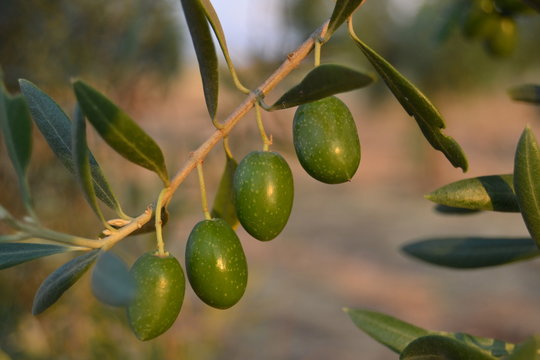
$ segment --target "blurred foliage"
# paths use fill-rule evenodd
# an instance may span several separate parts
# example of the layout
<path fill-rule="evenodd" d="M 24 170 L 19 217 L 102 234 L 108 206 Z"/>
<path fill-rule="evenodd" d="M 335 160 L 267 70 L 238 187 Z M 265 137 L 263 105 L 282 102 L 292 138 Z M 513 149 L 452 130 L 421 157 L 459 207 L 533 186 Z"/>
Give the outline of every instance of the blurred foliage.
<path fill-rule="evenodd" d="M 540 49 L 537 36 L 540 31 L 540 15 L 519 0 L 481 0 L 431 1 L 404 3 L 393 0 L 367 1 L 354 16 L 355 27 L 362 40 L 375 49 L 423 89 L 443 89 L 447 91 L 460 91 L 488 86 L 534 71 L 540 62 Z M 307 35 L 327 17 L 331 10 L 332 3 L 327 0 L 292 0 L 284 6 L 286 25 L 299 37 Z M 351 51 L 351 43 L 343 27 L 323 49 L 322 62 L 333 62 L 338 61 L 369 68 L 359 52 Z M 471 26 L 482 27 L 475 22 L 484 22 L 484 15 L 495 21 L 494 32 L 502 32 L 501 36 L 486 33 L 483 39 L 479 39 L 478 34 L 471 36 Z M 486 7 L 487 12 L 478 15 L 478 10 Z M 422 4 L 417 10 L 414 4 Z M 497 40 L 490 40 L 488 35 Z"/>
<path fill-rule="evenodd" d="M 18 89 L 17 78 L 26 78 L 48 89 L 60 83 L 65 84 L 73 76 L 90 77 L 105 83 L 126 88 L 143 75 L 158 77 L 160 83 L 167 83 L 167 79 L 179 71 L 181 50 L 180 28 L 177 22 L 177 11 L 172 2 L 148 0 L 63 0 L 51 1 L 29 0 L 25 1 L 11 0 L 1 0 L 0 5 L 0 34 L 3 34 L 0 43 L 0 64 L 3 68 L 8 89 L 12 91 Z"/>

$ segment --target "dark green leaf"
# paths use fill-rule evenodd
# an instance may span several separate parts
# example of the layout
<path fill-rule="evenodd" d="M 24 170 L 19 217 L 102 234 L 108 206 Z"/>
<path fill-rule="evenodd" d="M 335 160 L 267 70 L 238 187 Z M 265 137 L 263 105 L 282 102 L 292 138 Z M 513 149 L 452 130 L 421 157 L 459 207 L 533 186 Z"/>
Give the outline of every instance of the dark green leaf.
<path fill-rule="evenodd" d="M 343 66 L 332 64 L 323 64 L 315 68 L 308 73 L 301 82 L 292 88 L 279 98 L 271 108 L 272 110 L 283 109 L 315 101 L 339 93 L 345 92 L 364 87 L 370 84 L 375 80 L 374 76 L 361 73 Z"/>
<path fill-rule="evenodd" d="M 474 210 L 490 210 L 504 212 L 519 212 L 519 207 L 514 193 L 513 174 L 505 174 L 503 175 L 494 175 L 477 177 L 460 180 L 446 185 L 437 189 L 424 197 L 429 200 L 439 204 L 459 208 Z"/>
<path fill-rule="evenodd" d="M 240 82 L 237 75 L 235 68 L 229 53 L 224 33 L 218 16 L 214 8 L 209 0 L 199 0 L 207 19 L 212 27 L 221 48 L 229 69 L 236 85 L 243 90 L 248 91 Z M 217 94 L 216 97 L 217 100 Z"/>
<path fill-rule="evenodd" d="M 537 11 L 540 12 L 540 0 L 523 0 L 524 4 L 525 3 L 532 8 L 533 8 Z"/>
<path fill-rule="evenodd" d="M 540 256 L 540 252 L 536 246 L 535 242 L 529 238 L 494 238 L 472 237 L 451 237 L 445 238 L 428 239 L 412 243 L 404 246 L 403 251 L 409 255 L 432 264 L 453 268 L 476 268 L 502 265 L 535 257 Z"/>
<path fill-rule="evenodd" d="M 462 342 L 448 337 L 437 335 L 428 335 L 419 338 L 410 343 L 403 351 L 400 356 L 400 360 L 480 360 L 486 360 L 497 359 L 493 356 L 489 355 L 474 347 L 468 345 Z"/>
<path fill-rule="evenodd" d="M 96 260 L 101 250 L 97 249 L 75 258 L 66 263 L 57 269 L 45 279 L 39 288 L 34 298 L 32 312 L 35 315 L 39 314 L 51 306 L 61 297 L 63 293 L 71 287 L 88 269 Z"/>
<path fill-rule="evenodd" d="M 475 336 L 468 334 L 459 332 L 455 333 L 443 332 L 440 331 L 435 333 L 439 335 L 452 338 L 460 341 L 465 344 L 476 348 L 489 355 L 497 357 L 501 357 L 509 354 L 513 350 L 515 346 L 514 344 L 496 339 Z"/>
<path fill-rule="evenodd" d="M 408 114 L 414 117 L 425 137 L 434 149 L 438 150 L 444 153 L 444 154 L 454 167 L 460 167 L 463 171 L 467 171 L 468 165 L 467 160 L 459 144 L 452 138 L 442 133 L 440 130 L 445 128 L 445 124 L 441 114 L 425 95 L 421 92 L 389 63 L 382 57 L 356 37 L 352 36 L 354 40 L 382 78 L 397 99 Z"/>
<path fill-rule="evenodd" d="M 113 306 L 125 306 L 129 305 L 135 296 L 136 288 L 136 283 L 127 266 L 118 256 L 110 252 L 106 252 L 101 255 L 97 261 L 92 274 L 92 290 L 97 299 L 106 304 Z"/>
<path fill-rule="evenodd" d="M 73 83 L 74 90 L 80 106 L 84 114 L 100 135 L 111 147 L 126 159 L 138 165 L 157 173 L 163 182 L 168 186 L 169 180 L 163 156 L 161 150 L 151 137 L 132 120 L 125 112 L 120 109 L 105 96 L 80 80 L 78 80 Z"/>
<path fill-rule="evenodd" d="M 238 164 L 235 159 L 231 157 L 226 153 L 226 162 L 225 167 L 214 202 L 213 208 L 211 214 L 214 217 L 220 218 L 224 220 L 234 229 L 238 226 L 239 222 L 236 213 L 236 209 L 234 205 L 234 201 L 233 178 Z"/>
<path fill-rule="evenodd" d="M 525 341 L 519 344 L 515 349 L 510 356 L 504 359 L 507 360 L 540 360 L 540 336 L 536 335 L 529 338 Z"/>
<path fill-rule="evenodd" d="M 435 211 L 441 214 L 448 215 L 467 215 L 476 214 L 480 212 L 479 210 L 475 210 L 450 206 L 438 204 L 434 207 Z"/>
<path fill-rule="evenodd" d="M 205 97 L 207 108 L 211 118 L 215 119 L 217 110 L 218 100 L 219 81 L 218 70 L 218 61 L 210 29 L 204 9 L 199 0 L 181 0 L 182 5 L 198 61 L 203 84 L 203 89 Z"/>
<path fill-rule="evenodd" d="M 71 136 L 71 122 L 67 116 L 55 101 L 32 83 L 22 79 L 19 81 L 22 92 L 27 99 L 32 116 L 37 126 L 52 150 L 65 167 L 73 174 L 75 171 L 72 155 Z M 112 209 L 120 209 L 119 205 L 110 188 L 97 162 L 91 153 L 89 155 L 92 174 L 96 196 Z"/>
<path fill-rule="evenodd" d="M 358 7 L 362 4 L 363 0 L 337 0 L 332 14 L 329 23 L 326 38 L 332 35 L 338 27 L 342 25 L 353 13 Z"/>
<path fill-rule="evenodd" d="M 518 143 L 514 163 L 514 185 L 517 201 L 523 218 L 529 232 L 540 248 L 540 149 L 533 133 L 530 128 L 526 128 L 523 132 Z"/>
<path fill-rule="evenodd" d="M 98 205 L 93 183 L 89 158 L 89 152 L 86 139 L 86 123 L 84 117 L 81 112 L 79 107 L 77 106 L 74 120 L 72 130 L 73 159 L 75 174 L 87 201 L 98 217 L 104 224 L 106 221 Z"/>
<path fill-rule="evenodd" d="M 24 262 L 38 258 L 72 250 L 70 247 L 46 244 L 24 243 L 0 243 L 0 269 L 3 269 L 17 265 Z"/>
<path fill-rule="evenodd" d="M 512 99 L 518 101 L 528 102 L 540 105 L 540 85 L 527 84 L 525 85 L 517 86 L 509 89 L 509 94 Z"/>
<path fill-rule="evenodd" d="M 407 346 L 410 343 L 417 338 L 430 334 L 430 331 L 423 329 L 390 316 L 380 313 L 372 311 L 357 309 L 347 309 L 343 309 L 350 317 L 357 327 L 366 333 L 374 339 L 397 353 L 401 353 Z"/>
<path fill-rule="evenodd" d="M 0 92 L 0 127 L 7 150 L 9 156 L 17 175 L 22 198 L 26 208 L 32 213 L 32 203 L 29 186 L 27 178 L 27 171 L 31 156 L 32 148 L 32 128 L 31 117 L 26 102 L 22 96 L 11 97 L 3 88 Z"/>

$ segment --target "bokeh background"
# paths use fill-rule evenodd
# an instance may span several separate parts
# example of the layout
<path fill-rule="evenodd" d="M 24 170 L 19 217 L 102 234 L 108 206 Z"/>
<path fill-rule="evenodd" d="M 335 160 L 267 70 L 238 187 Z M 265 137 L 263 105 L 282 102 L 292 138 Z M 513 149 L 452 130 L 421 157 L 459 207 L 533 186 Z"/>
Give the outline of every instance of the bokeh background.
<path fill-rule="evenodd" d="M 273 149 L 285 155 L 295 176 L 295 202 L 289 224 L 278 238 L 265 244 L 252 239 L 241 229 L 237 230 L 248 257 L 250 276 L 246 296 L 229 311 L 216 310 L 203 305 L 188 287 L 182 312 L 171 330 L 151 342 L 138 342 L 128 328 L 124 311 L 101 304 L 91 294 L 88 274 L 55 305 L 37 318 L 31 315 L 32 298 L 41 281 L 71 255 L 58 255 L 0 271 L 0 359 L 394 359 L 398 357 L 355 328 L 342 310 L 343 306 L 375 309 L 430 329 L 465 332 L 517 342 L 538 331 L 540 292 L 537 281 L 538 262 L 532 261 L 494 269 L 459 271 L 437 268 L 406 257 L 399 248 L 412 240 L 445 235 L 519 236 L 527 234 L 519 215 L 490 213 L 465 216 L 441 216 L 423 195 L 445 184 L 465 177 L 512 172 L 516 140 L 527 123 L 539 134 L 539 108 L 510 101 L 506 92 L 510 86 L 538 81 L 540 73 L 539 16 L 516 16 L 520 38 L 511 56 L 491 57 L 480 42 L 464 38 L 459 23 L 450 27 L 452 1 L 437 0 L 426 1 L 368 0 L 354 18 L 359 35 L 425 91 L 447 119 L 447 132 L 459 142 L 470 159 L 470 172 L 463 174 L 427 145 L 416 125 L 380 82 L 366 89 L 341 95 L 356 119 L 362 146 L 362 163 L 352 182 L 333 186 L 315 182 L 299 167 L 291 141 L 291 122 L 295 109 L 263 114 L 267 129 L 274 137 Z M 37 84 L 71 113 L 74 101 L 69 79 L 79 76 L 103 91 L 125 109 L 161 145 L 172 175 L 213 129 L 205 108 L 198 71 L 179 2 L 163 0 L 60 0 L 55 2 L 3 0 L 0 4 L 0 62 L 8 90 L 18 92 L 17 79 L 25 78 Z M 241 77 L 252 88 L 261 83 L 291 51 L 331 14 L 332 2 L 325 0 L 214 1 Z M 61 166 L 36 130 L 30 178 L 38 214 L 49 228 L 94 238 L 101 229 L 70 174 Z M 129 214 L 138 215 L 158 194 L 160 182 L 156 176 L 125 161 L 105 145 L 93 132 L 88 142 Z M 183 253 L 189 231 L 202 216 L 196 176 L 190 176 L 175 195 L 165 233 L 168 249 L 183 262 Z M 322 62 L 338 62 L 360 70 L 373 71 L 342 28 L 323 49 Z M 24 215 L 12 169 L 3 144 L 0 149 L 0 203 L 18 216 Z M 235 128 L 230 141 L 237 160 L 261 145 L 252 113 Z M 155 245 L 152 234 L 130 238 L 113 248 L 128 264 Z M 214 196 L 225 161 L 220 145 L 211 152 L 205 164 L 209 197 Z M 219 116 L 225 118 L 244 97 L 233 89 L 229 74 L 223 69 Z M 300 79 L 313 66 L 311 57 L 269 96 L 269 103 Z M 0 225 L 2 234 L 10 231 Z"/>

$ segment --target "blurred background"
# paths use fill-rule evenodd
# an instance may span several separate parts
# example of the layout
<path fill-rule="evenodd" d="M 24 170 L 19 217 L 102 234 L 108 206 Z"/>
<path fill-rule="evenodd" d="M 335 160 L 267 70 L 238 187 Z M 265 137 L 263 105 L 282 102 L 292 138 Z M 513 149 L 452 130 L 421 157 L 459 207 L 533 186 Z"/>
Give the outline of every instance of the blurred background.
<path fill-rule="evenodd" d="M 362 163 L 351 183 L 330 186 L 312 180 L 299 166 L 291 140 L 291 122 L 295 109 L 263 114 L 267 129 L 274 137 L 273 149 L 286 156 L 295 177 L 295 202 L 288 226 L 275 241 L 260 243 L 238 229 L 248 259 L 250 278 L 245 297 L 229 311 L 214 310 L 201 303 L 188 286 L 182 312 L 171 330 L 155 340 L 140 343 L 129 330 L 124 311 L 101 304 L 91 294 L 88 274 L 56 304 L 37 318 L 31 315 L 32 297 L 43 279 L 71 256 L 58 255 L 0 271 L 0 359 L 374 359 L 397 359 L 395 355 L 358 331 L 342 311 L 342 306 L 376 309 L 429 329 L 465 332 L 517 342 L 538 331 L 540 291 L 537 282 L 538 262 L 532 261 L 498 268 L 463 272 L 434 267 L 406 257 L 399 250 L 405 243 L 426 237 L 452 235 L 518 236 L 527 234 L 519 215 L 490 213 L 465 216 L 441 216 L 422 195 L 450 182 L 467 177 L 512 172 L 516 140 L 527 123 L 539 134 L 539 108 L 511 101 L 505 93 L 510 86 L 540 81 L 539 15 L 516 0 L 500 0 L 495 7 L 490 0 L 424 1 L 368 0 L 355 16 L 357 34 L 419 86 L 438 107 L 448 123 L 446 132 L 461 144 L 471 163 L 467 175 L 453 168 L 442 155 L 429 147 L 415 124 L 380 81 L 366 89 L 340 95 L 355 116 L 362 145 Z M 59 0 L 55 2 L 3 0 L 0 4 L 0 63 L 8 90 L 17 93 L 19 77 L 32 81 L 59 102 L 70 115 L 74 102 L 69 79 L 79 76 L 109 96 L 124 109 L 161 145 L 171 174 L 178 170 L 191 152 L 214 131 L 204 104 L 198 69 L 179 2 L 170 0 Z M 334 3 L 327 0 L 214 1 L 242 80 L 250 87 L 257 87 L 301 41 L 329 17 Z M 36 130 L 30 178 L 38 214 L 49 228 L 93 238 L 102 230 L 75 183 Z M 123 160 L 91 132 L 89 144 L 130 216 L 139 214 L 156 196 L 161 186 L 158 177 Z M 202 217 L 196 176 L 190 176 L 178 191 L 170 207 L 170 220 L 165 232 L 168 250 L 181 260 L 189 231 Z M 341 28 L 322 50 L 322 63 L 337 62 L 359 70 L 374 71 Z M 18 216 L 24 216 L 13 171 L 3 144 L 0 148 L 0 203 Z M 231 133 L 231 147 L 238 160 L 261 145 L 252 113 Z M 132 237 L 113 248 L 129 264 L 154 246 L 153 235 Z M 224 68 L 221 79 L 219 115 L 222 120 L 243 100 Z M 215 193 L 225 160 L 219 145 L 204 162 L 210 199 Z M 303 77 L 313 64 L 311 57 L 268 96 L 269 104 Z M 504 30 L 494 41 L 482 20 L 488 17 Z"/>

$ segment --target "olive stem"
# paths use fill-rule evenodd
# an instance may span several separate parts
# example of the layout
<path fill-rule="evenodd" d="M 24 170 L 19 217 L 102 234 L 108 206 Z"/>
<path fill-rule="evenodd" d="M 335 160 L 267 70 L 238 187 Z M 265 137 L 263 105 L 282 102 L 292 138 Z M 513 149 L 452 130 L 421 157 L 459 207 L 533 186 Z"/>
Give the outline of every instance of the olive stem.
<path fill-rule="evenodd" d="M 200 190 L 201 198 L 202 209 L 206 220 L 210 220 L 213 218 L 212 217 L 208 209 L 207 198 L 206 189 L 203 170 L 202 161 L 200 161 L 197 165 L 197 169 L 199 181 Z"/>
<path fill-rule="evenodd" d="M 257 102 L 255 105 L 256 119 L 258 127 L 263 143 L 263 151 L 268 151 L 269 147 L 272 143 L 272 139 L 267 136 L 262 119 L 262 116 L 259 103 Z"/>
<path fill-rule="evenodd" d="M 163 223 L 162 220 L 162 216 L 163 202 L 164 196 L 167 192 L 169 188 L 164 188 L 160 193 L 157 200 L 156 204 L 155 215 L 155 225 L 156 237 L 158 252 L 158 256 L 162 257 L 166 255 L 163 237 L 162 228 Z"/>
<path fill-rule="evenodd" d="M 228 137 L 224 137 L 223 140 L 223 144 L 224 150 L 226 154 L 226 156 L 230 159 L 234 159 L 234 157 L 230 149 L 229 143 L 229 139 Z"/>
<path fill-rule="evenodd" d="M 317 67 L 320 65 L 321 61 L 320 62 L 321 56 L 321 51 L 322 43 L 320 39 L 320 38 L 316 40 L 314 44 L 314 66 Z"/>

